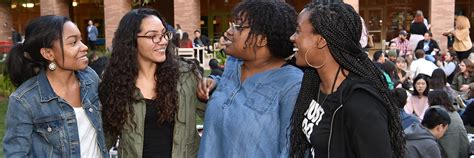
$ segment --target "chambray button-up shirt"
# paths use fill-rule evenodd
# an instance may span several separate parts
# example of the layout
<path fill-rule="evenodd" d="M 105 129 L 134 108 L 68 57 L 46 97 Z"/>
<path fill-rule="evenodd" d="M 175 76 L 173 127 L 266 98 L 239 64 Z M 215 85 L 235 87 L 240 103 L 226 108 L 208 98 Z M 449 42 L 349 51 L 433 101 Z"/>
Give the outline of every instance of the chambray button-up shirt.
<path fill-rule="evenodd" d="M 230 56 L 227 60 L 225 70 L 223 76 L 217 79 L 218 85 L 208 102 L 205 116 L 204 133 L 202 138 L 198 157 L 203 158 L 256 157 L 260 158 L 271 157 L 288 157 L 289 153 L 290 121 L 294 106 L 299 92 L 303 74 L 301 70 L 291 65 L 287 65 L 280 68 L 267 71 L 257 74 L 248 78 L 242 83 L 240 83 L 240 69 L 243 61 Z"/>

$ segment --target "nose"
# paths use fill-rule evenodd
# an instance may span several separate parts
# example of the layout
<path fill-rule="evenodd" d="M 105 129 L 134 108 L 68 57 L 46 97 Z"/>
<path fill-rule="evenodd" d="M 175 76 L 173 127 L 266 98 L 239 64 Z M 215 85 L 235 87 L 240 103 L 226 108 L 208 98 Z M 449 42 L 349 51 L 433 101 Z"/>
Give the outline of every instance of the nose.
<path fill-rule="evenodd" d="M 81 41 L 80 40 L 81 46 L 82 44 L 81 51 L 88 51 L 88 49 L 87 45 L 86 45 Z"/>
<path fill-rule="evenodd" d="M 292 34 L 290 37 L 290 41 L 294 43 L 295 42 L 295 38 L 296 34 L 295 36 L 296 33 Z"/>

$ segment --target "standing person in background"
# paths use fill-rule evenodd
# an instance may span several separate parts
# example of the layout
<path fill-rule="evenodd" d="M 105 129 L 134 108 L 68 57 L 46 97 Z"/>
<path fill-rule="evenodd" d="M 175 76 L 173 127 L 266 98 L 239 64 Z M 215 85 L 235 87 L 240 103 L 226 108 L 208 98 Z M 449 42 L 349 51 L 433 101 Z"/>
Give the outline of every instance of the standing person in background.
<path fill-rule="evenodd" d="M 423 22 L 424 19 L 423 14 L 416 13 L 418 14 L 415 15 L 414 22 L 410 24 L 410 37 L 409 41 L 410 45 L 410 49 L 413 51 L 416 51 L 417 44 L 422 40 L 424 39 L 424 34 L 428 32 L 428 28 L 426 26 Z"/>
<path fill-rule="evenodd" d="M 129 11 L 121 20 L 114 37 L 112 45 L 114 49 L 108 65 L 103 75 L 103 79 L 99 87 L 99 94 L 100 100 L 103 105 L 105 133 L 108 137 L 108 143 L 112 143 L 115 138 L 120 138 L 118 149 L 118 157 L 131 158 L 169 157 L 178 158 L 189 158 L 196 157 L 199 144 L 199 136 L 196 129 L 196 113 L 204 108 L 197 99 L 195 93 L 199 75 L 196 69 L 196 65 L 177 59 L 173 46 L 170 42 L 173 33 L 165 27 L 166 23 L 161 15 L 156 10 L 148 8 L 140 8 Z"/>
<path fill-rule="evenodd" d="M 323 2 L 313 1 L 305 7 L 298 17 L 298 26 L 291 39 L 298 48 L 298 52 L 295 57 L 297 65 L 306 68 L 297 102 L 292 116 L 291 129 L 291 157 L 303 157 L 311 155 L 315 157 L 334 157 L 338 158 L 353 157 L 373 158 L 386 157 L 403 157 L 404 148 L 403 131 L 400 121 L 398 107 L 389 96 L 388 86 L 380 70 L 376 68 L 359 43 L 362 27 L 360 17 L 349 4 L 338 2 L 327 4 Z"/>
<path fill-rule="evenodd" d="M 464 16 L 457 16 L 455 22 L 455 28 L 451 29 L 447 32 L 446 32 L 442 34 L 447 36 L 451 35 L 454 36 L 453 50 L 456 51 L 457 56 L 460 61 L 464 60 L 464 59 L 468 58 L 471 53 L 472 46 L 472 42 L 470 36 L 470 30 L 469 32 L 470 27 L 470 23 L 468 18 Z"/>
<path fill-rule="evenodd" d="M 89 46 L 93 52 L 94 51 L 96 50 L 96 43 L 98 35 L 99 34 L 98 31 L 97 27 L 95 26 L 92 20 L 89 20 L 88 23 L 87 31 L 88 35 L 88 42 Z"/>
<path fill-rule="evenodd" d="M 182 48 L 193 48 L 192 43 L 192 42 L 189 38 L 189 34 L 186 32 L 185 31 L 182 35 L 182 39 L 180 40 L 179 41 L 179 47 Z"/>
<path fill-rule="evenodd" d="M 289 4 L 279 1 L 272 2 L 268 1 L 241 1 L 232 12 L 233 22 L 225 34 L 228 57 L 222 77 L 209 78 L 203 79 L 197 92 L 201 99 L 205 100 L 209 99 L 207 106 L 202 140 L 198 158 L 216 158 L 239 157 L 259 158 L 263 157 L 276 158 L 287 158 L 289 154 L 290 119 L 301 83 L 302 73 L 299 69 L 287 63 L 285 59 L 293 54 L 293 45 L 289 38 L 296 28 L 296 11 Z M 214 93 L 209 97 L 209 92 L 215 88 Z"/>
<path fill-rule="evenodd" d="M 98 157 L 107 158 L 108 156 L 102 125 L 101 112 L 101 105 L 99 101 L 97 91 L 99 83 L 99 78 L 93 70 L 88 67 L 87 46 L 81 42 L 81 33 L 76 25 L 68 17 L 50 15 L 40 17 L 33 20 L 26 26 L 25 42 L 16 44 L 9 54 L 7 61 L 7 66 L 12 83 L 19 88 L 10 95 L 6 117 L 6 130 L 3 142 L 3 150 L 6 157 Z"/>
<path fill-rule="evenodd" d="M 464 158 L 468 157 L 469 147 L 469 143 L 467 133 L 462 120 L 457 110 L 453 105 L 446 92 L 442 90 L 434 90 L 428 93 L 428 97 L 430 108 L 442 108 L 448 112 L 451 122 L 448 127 L 442 138 L 438 141 L 442 149 L 443 157 L 450 158 Z"/>
<path fill-rule="evenodd" d="M 208 47 L 210 45 L 210 41 L 209 38 L 203 35 L 201 35 L 201 31 L 197 30 L 195 30 L 194 33 L 195 37 L 194 41 L 194 45 L 197 47 Z"/>

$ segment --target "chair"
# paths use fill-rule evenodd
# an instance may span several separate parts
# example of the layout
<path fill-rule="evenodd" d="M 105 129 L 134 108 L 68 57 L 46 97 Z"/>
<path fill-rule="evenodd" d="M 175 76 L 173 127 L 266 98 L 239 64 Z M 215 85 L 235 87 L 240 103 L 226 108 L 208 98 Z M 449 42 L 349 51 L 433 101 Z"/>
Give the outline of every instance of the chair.
<path fill-rule="evenodd" d="M 195 58 L 194 53 L 194 49 L 192 48 L 178 48 L 178 56 L 182 57 L 186 59 L 193 59 Z"/>

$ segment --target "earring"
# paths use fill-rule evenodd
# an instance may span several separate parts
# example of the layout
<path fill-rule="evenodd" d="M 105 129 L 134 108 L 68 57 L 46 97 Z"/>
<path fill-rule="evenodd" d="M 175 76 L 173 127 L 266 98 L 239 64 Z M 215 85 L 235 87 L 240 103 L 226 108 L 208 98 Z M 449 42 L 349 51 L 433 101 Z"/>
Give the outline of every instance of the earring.
<path fill-rule="evenodd" d="M 52 62 L 48 65 L 48 69 L 52 71 L 54 71 L 56 68 L 56 64 L 53 62 Z"/>
<path fill-rule="evenodd" d="M 319 66 L 314 66 L 309 63 L 307 59 L 307 54 L 310 52 L 308 51 L 312 49 L 313 48 L 316 48 L 314 47 L 312 47 L 312 48 L 308 49 L 305 53 L 304 57 L 305 61 L 307 64 L 308 65 L 313 68 L 318 69 L 322 68 L 326 63 L 327 54 L 324 54 L 325 58 L 324 56 L 324 60 L 323 64 L 322 64 Z"/>

